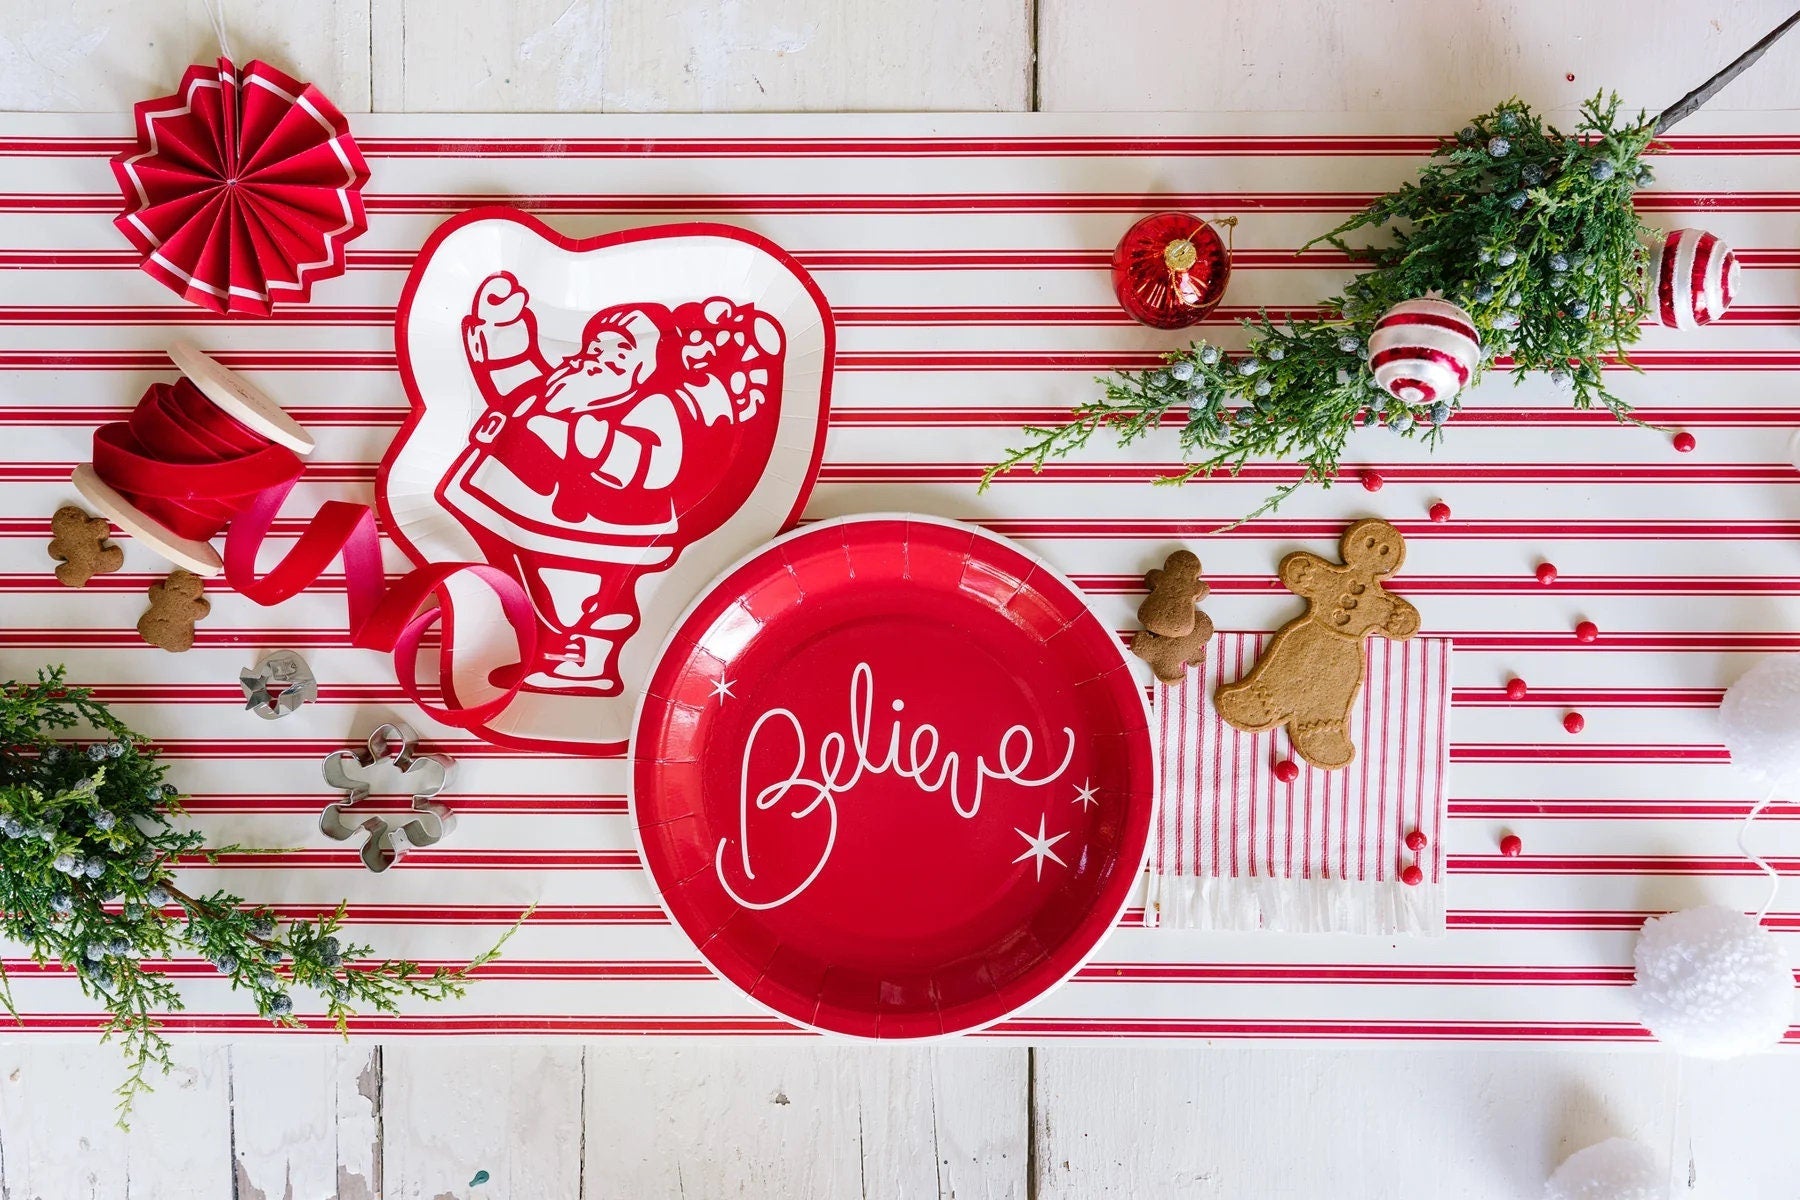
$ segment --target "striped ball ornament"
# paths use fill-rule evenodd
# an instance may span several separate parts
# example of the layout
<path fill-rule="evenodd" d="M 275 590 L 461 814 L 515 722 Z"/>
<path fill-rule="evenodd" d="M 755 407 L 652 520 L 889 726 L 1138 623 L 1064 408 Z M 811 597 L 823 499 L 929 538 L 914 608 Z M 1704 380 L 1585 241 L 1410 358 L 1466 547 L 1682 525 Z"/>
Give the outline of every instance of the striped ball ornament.
<path fill-rule="evenodd" d="M 1391 395 L 1410 405 L 1425 406 L 1449 402 L 1470 380 L 1482 354 L 1480 340 L 1472 319 L 1460 306 L 1439 299 L 1429 298 L 1400 302 L 1380 318 L 1369 341 L 1370 365 L 1378 384 Z"/>
<path fill-rule="evenodd" d="M 1696 328 L 1719 318 L 1728 309 L 1739 286 L 1739 263 L 1733 250 L 1713 234 L 1699 229 L 1684 228 L 1665 233 L 1651 248 L 1651 268 L 1647 306 L 1653 319 L 1663 326 L 1686 330 Z"/>

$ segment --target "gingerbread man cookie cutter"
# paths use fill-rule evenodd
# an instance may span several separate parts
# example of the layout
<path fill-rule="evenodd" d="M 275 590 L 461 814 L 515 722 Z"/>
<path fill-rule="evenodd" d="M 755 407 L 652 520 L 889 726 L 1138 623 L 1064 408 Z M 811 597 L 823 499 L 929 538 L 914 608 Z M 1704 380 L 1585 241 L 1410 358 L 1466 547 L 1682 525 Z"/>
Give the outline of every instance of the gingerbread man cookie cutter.
<path fill-rule="evenodd" d="M 242 669 L 238 678 L 245 695 L 245 708 L 266 720 L 275 720 L 294 712 L 303 704 L 316 700 L 318 695 L 317 682 L 305 660 L 296 653 L 288 650 L 277 650 L 264 657 L 255 667 Z M 271 684 L 283 684 L 278 696 L 271 693 Z"/>
<path fill-rule="evenodd" d="M 319 818 L 320 831 L 335 841 L 348 841 L 360 834 L 365 835 L 359 854 L 364 866 L 373 873 L 384 872 L 413 848 L 436 845 L 454 830 L 455 816 L 448 808 L 433 801 L 447 784 L 455 760 L 443 755 L 417 753 L 417 734 L 405 725 L 385 723 L 370 734 L 364 749 L 333 751 L 322 760 L 322 775 L 328 786 L 343 793 L 343 798 L 326 806 Z M 350 811 L 372 793 L 371 775 L 397 773 L 404 792 L 411 797 L 408 819 L 396 825 L 380 815 L 361 815 Z"/>

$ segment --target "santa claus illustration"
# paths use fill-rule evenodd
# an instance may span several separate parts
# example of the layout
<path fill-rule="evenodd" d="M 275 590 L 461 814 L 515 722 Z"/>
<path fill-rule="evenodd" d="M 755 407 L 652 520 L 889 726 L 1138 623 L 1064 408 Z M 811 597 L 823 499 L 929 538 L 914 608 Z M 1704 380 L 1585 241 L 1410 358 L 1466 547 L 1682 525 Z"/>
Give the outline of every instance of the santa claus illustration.
<path fill-rule="evenodd" d="M 461 324 L 463 349 L 485 408 L 462 451 L 437 487 L 437 499 L 467 528 L 490 563 L 516 572 L 525 581 L 542 627 L 539 660 L 494 672 L 493 683 L 507 687 L 520 671 L 527 691 L 609 696 L 622 692 L 617 652 L 640 624 L 637 584 L 729 518 L 762 471 L 774 444 L 782 386 L 784 334 L 776 319 L 754 307 L 718 297 L 675 305 L 626 302 L 603 308 L 586 321 L 575 352 L 553 364 L 542 349 L 531 297 L 515 275 L 501 270 L 478 285 Z"/>

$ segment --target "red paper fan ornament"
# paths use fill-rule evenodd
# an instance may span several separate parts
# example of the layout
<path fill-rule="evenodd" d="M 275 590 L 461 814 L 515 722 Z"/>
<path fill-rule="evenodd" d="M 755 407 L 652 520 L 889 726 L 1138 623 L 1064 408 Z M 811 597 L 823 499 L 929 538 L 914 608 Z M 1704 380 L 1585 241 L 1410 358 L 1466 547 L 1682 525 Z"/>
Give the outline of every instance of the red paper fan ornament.
<path fill-rule="evenodd" d="M 239 71 L 227 56 L 214 67 L 191 65 L 177 94 L 141 102 L 134 107 L 138 146 L 111 161 L 127 207 L 114 223 L 145 256 L 141 268 L 185 299 L 218 313 L 269 315 L 276 300 L 305 302 L 314 282 L 344 272 L 344 245 L 367 228 L 360 190 L 370 174 L 342 114 L 322 92 L 256 60 Z"/>

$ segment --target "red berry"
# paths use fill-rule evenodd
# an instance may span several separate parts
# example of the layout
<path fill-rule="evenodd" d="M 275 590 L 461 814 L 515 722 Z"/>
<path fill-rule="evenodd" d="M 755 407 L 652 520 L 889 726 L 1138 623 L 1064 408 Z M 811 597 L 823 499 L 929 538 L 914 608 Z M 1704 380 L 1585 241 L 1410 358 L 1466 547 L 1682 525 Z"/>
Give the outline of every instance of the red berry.
<path fill-rule="evenodd" d="M 1565 730 L 1571 734 L 1579 734 L 1585 729 L 1585 719 L 1581 713 L 1572 711 L 1564 715 L 1563 722 Z"/>
<path fill-rule="evenodd" d="M 1432 504 L 1429 509 L 1429 517 L 1432 522 L 1439 523 L 1447 522 L 1451 516 L 1451 510 L 1447 503 L 1439 501 Z"/>
<path fill-rule="evenodd" d="M 1385 482 L 1382 476 L 1374 471 L 1364 471 L 1361 478 L 1362 486 L 1371 493 L 1381 490 Z"/>
<path fill-rule="evenodd" d="M 1405 867 L 1401 873 L 1401 881 L 1409 886 L 1417 886 L 1423 883 L 1424 875 L 1420 867 L 1414 863 Z"/>
<path fill-rule="evenodd" d="M 1499 848 L 1502 855 L 1509 857 L 1516 857 L 1522 854 L 1522 841 L 1517 835 L 1509 833 L 1500 838 Z"/>
<path fill-rule="evenodd" d="M 1693 451 L 1696 446 L 1696 440 L 1691 433 L 1683 431 L 1675 434 L 1672 440 L 1673 447 L 1677 452 L 1686 453 Z"/>
<path fill-rule="evenodd" d="M 1536 578 L 1540 584 L 1549 585 L 1555 581 L 1558 575 L 1556 566 L 1548 561 L 1539 563 L 1536 569 Z"/>
<path fill-rule="evenodd" d="M 1284 783 L 1292 783 L 1297 779 L 1299 772 L 1298 766 L 1290 759 L 1284 759 L 1274 763 L 1273 772 L 1278 781 Z"/>
<path fill-rule="evenodd" d="M 1596 642 L 1598 635 L 1598 628 L 1593 622 L 1584 620 L 1575 627 L 1575 637 L 1578 642 L 1585 644 Z"/>
<path fill-rule="evenodd" d="M 1505 686 L 1505 693 L 1508 699 L 1516 702 L 1525 699 L 1528 691 L 1526 683 L 1522 679 L 1515 677 L 1508 680 Z"/>
<path fill-rule="evenodd" d="M 1405 834 L 1405 845 L 1416 854 L 1428 845 L 1428 840 L 1425 834 L 1419 829 L 1414 829 Z"/>

